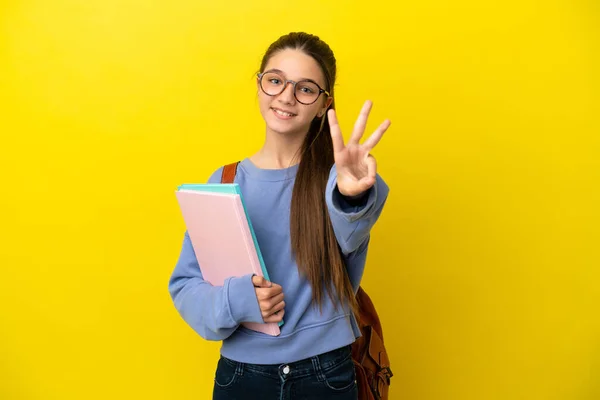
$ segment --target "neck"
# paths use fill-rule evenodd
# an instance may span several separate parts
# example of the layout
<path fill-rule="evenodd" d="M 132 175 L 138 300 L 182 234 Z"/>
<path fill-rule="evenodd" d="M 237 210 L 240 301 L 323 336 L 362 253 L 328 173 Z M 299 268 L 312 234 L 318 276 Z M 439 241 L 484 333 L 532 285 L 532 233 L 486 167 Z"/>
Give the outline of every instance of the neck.
<path fill-rule="evenodd" d="M 300 162 L 300 152 L 306 133 L 291 133 L 283 134 L 271 131 L 267 127 L 265 142 L 261 149 L 254 155 L 250 159 L 257 167 L 265 169 L 281 169 L 290 167 Z"/>

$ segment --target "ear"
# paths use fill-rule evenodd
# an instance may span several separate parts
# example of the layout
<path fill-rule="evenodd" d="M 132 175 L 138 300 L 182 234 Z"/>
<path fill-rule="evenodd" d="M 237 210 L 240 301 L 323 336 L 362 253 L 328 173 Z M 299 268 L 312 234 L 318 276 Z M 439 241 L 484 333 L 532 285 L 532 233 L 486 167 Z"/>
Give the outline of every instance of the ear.
<path fill-rule="evenodd" d="M 325 104 L 323 109 L 317 114 L 319 118 L 323 117 L 327 111 L 333 101 L 333 99 L 332 97 L 328 97 Z"/>

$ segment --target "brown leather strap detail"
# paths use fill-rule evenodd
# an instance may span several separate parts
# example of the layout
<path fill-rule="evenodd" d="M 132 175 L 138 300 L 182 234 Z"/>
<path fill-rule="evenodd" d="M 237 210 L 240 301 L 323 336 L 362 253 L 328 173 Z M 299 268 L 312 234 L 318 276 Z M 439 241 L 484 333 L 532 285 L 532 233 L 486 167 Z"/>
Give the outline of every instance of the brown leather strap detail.
<path fill-rule="evenodd" d="M 234 180 L 236 175 L 237 167 L 239 163 L 240 162 L 236 162 L 224 166 L 222 172 L 221 183 L 234 183 Z"/>

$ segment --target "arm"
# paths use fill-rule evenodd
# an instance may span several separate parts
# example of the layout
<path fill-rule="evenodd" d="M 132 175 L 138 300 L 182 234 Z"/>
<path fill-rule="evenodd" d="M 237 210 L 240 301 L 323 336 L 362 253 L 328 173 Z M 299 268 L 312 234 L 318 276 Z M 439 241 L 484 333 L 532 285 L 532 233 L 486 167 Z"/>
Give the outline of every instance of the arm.
<path fill-rule="evenodd" d="M 240 277 L 229 278 L 225 281 L 223 286 L 214 286 L 203 279 L 188 233 L 186 232 L 178 261 L 169 281 L 168 289 L 175 306 L 182 318 L 204 339 L 216 341 L 226 339 L 235 331 L 241 322 L 263 322 L 251 274 Z"/>
<path fill-rule="evenodd" d="M 335 109 L 328 110 L 328 118 L 334 153 L 334 164 L 330 171 L 325 193 L 327 207 L 336 237 L 344 255 L 352 253 L 368 240 L 371 229 L 380 215 L 389 192 L 389 188 L 377 173 L 375 159 L 370 153 L 390 126 L 390 121 L 386 120 L 376 129 L 374 133 L 361 144 L 360 140 L 363 135 L 373 102 L 367 101 L 362 108 L 349 141 L 345 145 L 337 119 Z"/>
<path fill-rule="evenodd" d="M 372 228 L 381 214 L 389 192 L 388 186 L 379 175 L 376 175 L 375 184 L 364 192 L 356 196 L 348 197 L 341 194 L 337 185 L 337 170 L 335 164 L 331 170 L 325 193 L 328 210 L 335 234 L 338 242 L 342 250 L 343 254 L 348 255 L 356 250 L 369 239 L 369 235 Z"/>

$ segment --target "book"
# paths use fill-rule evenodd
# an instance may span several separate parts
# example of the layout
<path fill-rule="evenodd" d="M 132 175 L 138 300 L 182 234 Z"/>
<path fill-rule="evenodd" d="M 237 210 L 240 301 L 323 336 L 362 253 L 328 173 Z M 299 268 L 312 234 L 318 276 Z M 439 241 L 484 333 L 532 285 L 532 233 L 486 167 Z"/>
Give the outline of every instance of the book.
<path fill-rule="evenodd" d="M 244 211 L 250 231 L 259 260 L 264 278 L 270 281 L 267 269 L 253 228 L 252 223 L 249 217 L 245 203 L 238 184 L 234 183 L 232 184 L 185 184 L 179 185 L 178 190 L 199 191 L 213 193 L 219 193 L 239 195 Z"/>
<path fill-rule="evenodd" d="M 237 277 L 252 273 L 270 280 L 253 228 L 244 203 L 242 195 L 237 184 L 184 184 L 179 186 L 176 192 L 176 197 L 204 279 L 214 286 L 222 286 L 228 277 Z M 247 328 L 273 336 L 279 335 L 283 321 L 279 323 L 262 323 L 244 322 L 241 324 Z"/>

